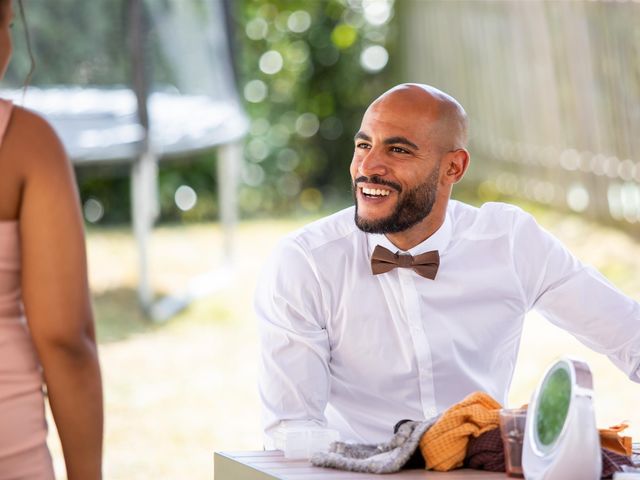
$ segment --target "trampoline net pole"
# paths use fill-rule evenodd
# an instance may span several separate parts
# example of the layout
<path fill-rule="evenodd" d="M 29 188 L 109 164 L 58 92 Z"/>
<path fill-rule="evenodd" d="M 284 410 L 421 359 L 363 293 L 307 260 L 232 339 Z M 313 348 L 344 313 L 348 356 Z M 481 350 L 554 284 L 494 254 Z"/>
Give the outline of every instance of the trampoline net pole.
<path fill-rule="evenodd" d="M 143 0 L 129 0 L 128 5 L 129 21 L 129 38 L 131 57 L 132 86 L 136 97 L 138 122 L 142 127 L 143 133 L 141 153 L 132 166 L 131 185 L 133 213 L 132 218 L 136 238 L 139 266 L 139 273 L 138 296 L 142 308 L 148 316 L 152 306 L 153 296 L 149 270 L 148 249 L 153 224 L 158 212 L 157 189 L 157 161 L 151 149 L 149 136 L 150 126 L 150 121 L 147 103 L 149 91 L 149 75 L 147 60 L 148 22 L 145 13 Z"/>
<path fill-rule="evenodd" d="M 237 193 L 239 172 L 243 157 L 242 143 L 236 142 L 223 145 L 219 148 L 219 152 L 217 164 L 217 173 L 219 194 L 220 214 L 220 218 L 223 234 L 223 247 L 225 263 L 229 264 L 232 263 L 234 255 L 234 237 L 237 220 Z"/>
<path fill-rule="evenodd" d="M 137 249 L 139 278 L 138 285 L 138 296 L 140 305 L 147 314 L 152 306 L 153 296 L 150 278 L 148 255 L 149 245 L 154 218 L 155 205 L 154 198 L 154 192 L 156 188 L 157 166 L 154 156 L 148 151 L 132 164 L 131 177 L 132 209 L 132 220 Z"/>

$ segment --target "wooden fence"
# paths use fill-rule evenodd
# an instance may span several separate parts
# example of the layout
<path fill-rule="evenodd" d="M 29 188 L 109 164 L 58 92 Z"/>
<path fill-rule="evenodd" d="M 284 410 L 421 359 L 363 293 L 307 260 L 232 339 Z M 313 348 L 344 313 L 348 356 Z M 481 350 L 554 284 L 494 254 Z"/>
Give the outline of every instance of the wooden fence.
<path fill-rule="evenodd" d="M 633 228 L 640 225 L 640 1 L 451 1 L 401 0 L 395 3 L 399 19 L 402 80 L 429 83 L 453 95 L 465 106 L 470 118 L 470 149 L 474 160 L 468 176 L 479 184 L 480 193 L 494 191 L 584 213 L 603 221 L 617 221 Z"/>

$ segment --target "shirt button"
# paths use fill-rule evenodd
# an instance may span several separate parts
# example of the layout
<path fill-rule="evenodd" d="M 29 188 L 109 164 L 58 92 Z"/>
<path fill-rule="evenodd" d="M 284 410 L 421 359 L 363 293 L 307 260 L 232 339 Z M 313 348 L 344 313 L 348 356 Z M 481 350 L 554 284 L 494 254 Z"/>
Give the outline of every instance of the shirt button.
<path fill-rule="evenodd" d="M 430 407 L 426 409 L 424 413 L 425 413 L 425 417 L 428 419 L 436 415 L 436 410 L 434 407 Z"/>

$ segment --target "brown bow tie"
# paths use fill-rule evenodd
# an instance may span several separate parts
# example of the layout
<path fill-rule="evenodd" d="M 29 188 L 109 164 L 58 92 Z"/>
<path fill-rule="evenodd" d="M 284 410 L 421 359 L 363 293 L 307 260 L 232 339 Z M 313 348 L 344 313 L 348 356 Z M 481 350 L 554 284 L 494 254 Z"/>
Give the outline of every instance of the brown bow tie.
<path fill-rule="evenodd" d="M 372 273 L 375 275 L 388 272 L 397 267 L 410 268 L 423 277 L 433 280 L 436 276 L 439 265 L 440 258 L 437 250 L 427 252 L 414 257 L 409 254 L 395 254 L 379 245 L 374 248 L 371 258 L 371 263 Z"/>

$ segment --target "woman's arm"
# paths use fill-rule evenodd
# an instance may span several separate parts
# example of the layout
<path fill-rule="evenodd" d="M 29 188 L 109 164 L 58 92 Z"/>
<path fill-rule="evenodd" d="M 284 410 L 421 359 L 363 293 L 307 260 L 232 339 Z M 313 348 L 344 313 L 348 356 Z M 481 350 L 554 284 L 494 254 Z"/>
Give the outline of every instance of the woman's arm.
<path fill-rule="evenodd" d="M 101 478 L 103 419 L 102 389 L 91 303 L 88 286 L 83 228 L 73 171 L 60 142 L 48 123 L 31 112 L 16 107 L 2 147 L 12 150 L 23 174 L 23 187 L 19 218 L 21 242 L 22 290 L 26 317 L 37 352 L 42 365 L 50 404 L 62 445 L 69 480 L 89 480 Z"/>

